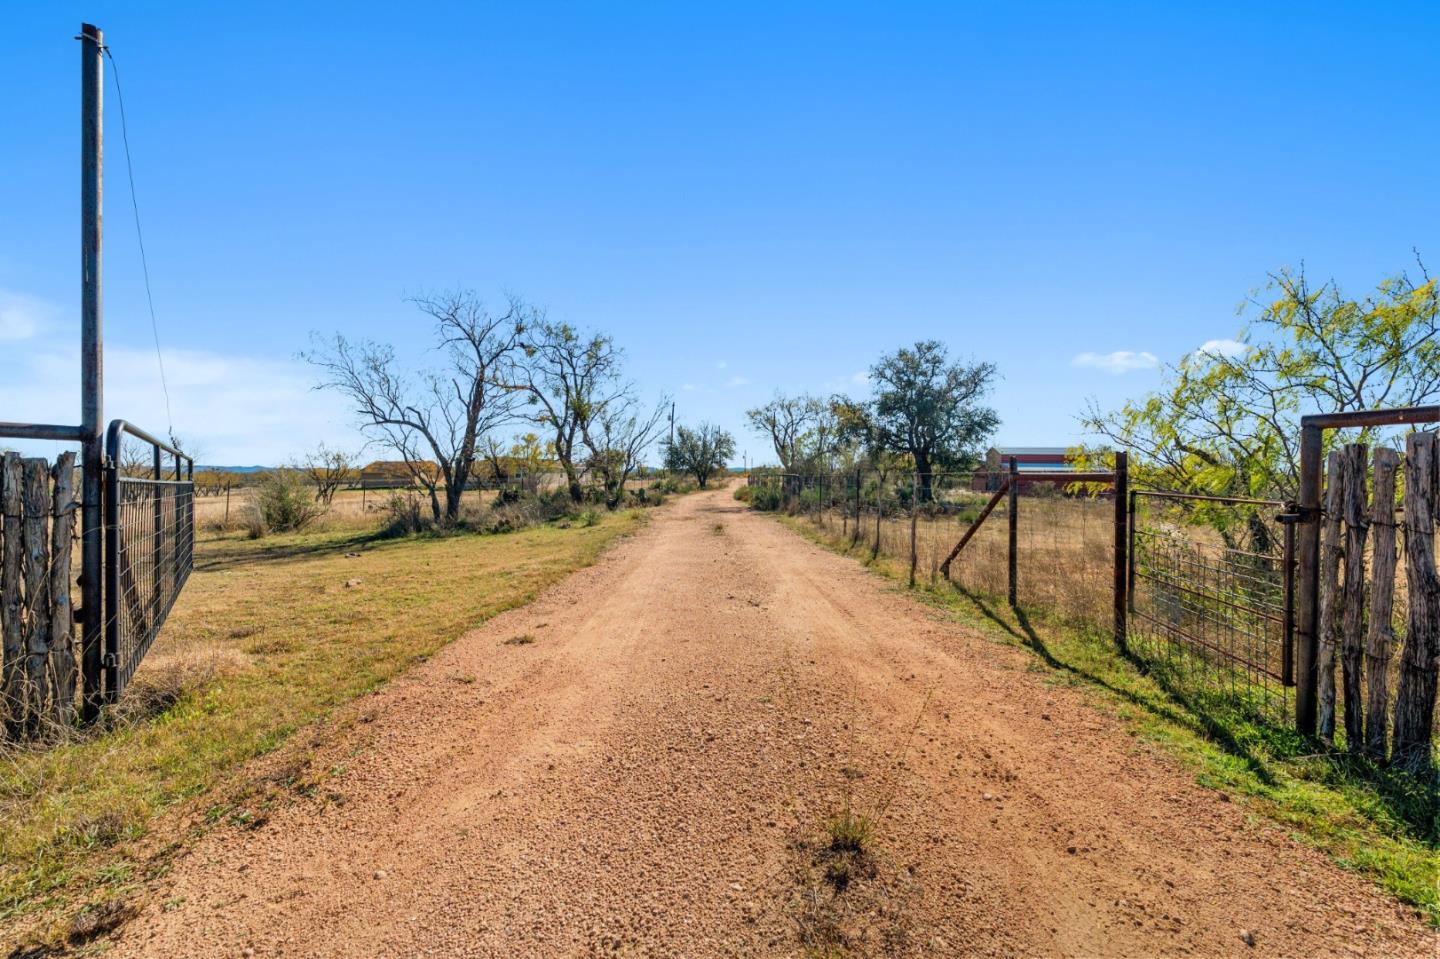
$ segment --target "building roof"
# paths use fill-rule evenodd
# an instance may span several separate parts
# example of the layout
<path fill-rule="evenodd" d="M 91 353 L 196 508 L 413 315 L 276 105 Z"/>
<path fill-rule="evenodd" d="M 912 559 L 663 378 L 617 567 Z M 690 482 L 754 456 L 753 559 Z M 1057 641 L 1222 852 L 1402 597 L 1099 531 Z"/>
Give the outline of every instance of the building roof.
<path fill-rule="evenodd" d="M 991 451 L 1002 456 L 1039 455 L 1054 457 L 1064 461 L 1070 448 L 1066 447 L 1011 446 L 1005 447 L 994 447 Z"/>

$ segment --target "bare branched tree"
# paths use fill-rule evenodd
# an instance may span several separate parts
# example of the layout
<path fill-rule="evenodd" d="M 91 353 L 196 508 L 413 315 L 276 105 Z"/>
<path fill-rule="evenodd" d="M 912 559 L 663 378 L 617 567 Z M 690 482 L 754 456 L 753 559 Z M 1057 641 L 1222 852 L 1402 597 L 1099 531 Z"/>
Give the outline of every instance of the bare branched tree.
<path fill-rule="evenodd" d="M 413 299 L 414 305 L 433 319 L 442 363 L 411 378 L 402 371 L 391 346 L 367 341 L 353 342 L 338 334 L 302 355 L 323 372 L 322 387 L 335 389 L 354 403 L 364 433 L 399 455 L 418 484 L 428 493 L 435 521 L 452 522 L 458 517 L 462 494 L 468 482 L 481 437 L 516 418 L 519 394 L 505 378 L 537 313 L 517 298 L 510 298 L 504 311 L 493 314 L 473 292 L 458 291 Z"/>
<path fill-rule="evenodd" d="M 347 452 L 329 448 L 322 442 L 316 449 L 307 454 L 300 465 L 314 486 L 316 499 L 327 506 L 331 504 L 335 494 L 343 484 L 352 480 L 355 475 L 355 466 L 352 455 Z"/>
<path fill-rule="evenodd" d="M 619 506 L 624 496 L 625 484 L 641 463 L 645 453 L 657 438 L 669 408 L 671 398 L 663 396 L 653 409 L 646 411 L 631 389 L 614 396 L 581 424 L 583 441 L 590 454 L 588 465 L 599 479 L 607 508 L 613 509 Z"/>

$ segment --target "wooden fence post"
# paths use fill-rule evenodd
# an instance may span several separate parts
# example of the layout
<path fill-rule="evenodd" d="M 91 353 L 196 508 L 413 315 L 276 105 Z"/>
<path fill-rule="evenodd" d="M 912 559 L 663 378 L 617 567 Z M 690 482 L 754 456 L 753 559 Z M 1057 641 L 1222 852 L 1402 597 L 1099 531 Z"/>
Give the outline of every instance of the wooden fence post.
<path fill-rule="evenodd" d="M 1366 710 L 1365 753 L 1372 761 L 1383 762 L 1386 757 L 1387 736 L 1389 668 L 1394 640 L 1392 617 L 1397 558 L 1396 547 L 1395 499 L 1396 473 L 1400 458 L 1394 450 L 1378 446 L 1374 453 L 1374 473 L 1371 515 L 1371 525 L 1374 531 L 1372 553 L 1371 605 L 1365 657 L 1368 691 Z"/>
<path fill-rule="evenodd" d="M 1114 637 L 1117 648 L 1123 653 L 1128 648 L 1128 623 L 1127 619 L 1129 567 L 1128 553 L 1130 536 L 1128 511 L 1129 497 L 1128 452 L 1118 450 L 1115 455 L 1114 505 L 1114 524 L 1113 615 Z"/>
<path fill-rule="evenodd" d="M 1322 541 L 1319 562 L 1318 597 L 1319 602 L 1318 653 L 1316 660 L 1318 711 L 1318 734 L 1325 743 L 1333 743 L 1336 705 L 1335 676 L 1335 661 L 1341 622 L 1339 578 L 1342 548 L 1341 540 L 1344 481 L 1340 452 L 1331 452 L 1328 459 Z"/>
<path fill-rule="evenodd" d="M 1009 460 L 1008 527 L 1008 558 L 1007 569 L 1008 603 L 1014 609 L 1018 604 L 1018 461 L 1012 455 Z"/>
<path fill-rule="evenodd" d="M 75 715 L 76 661 L 74 654 L 74 610 L 71 592 L 71 559 L 75 520 L 76 503 L 74 495 L 75 454 L 67 450 L 58 457 L 53 473 L 52 533 L 50 579 L 51 602 L 49 647 L 50 663 L 50 685 L 54 695 L 49 718 L 58 725 L 72 724 Z"/>
<path fill-rule="evenodd" d="M 0 573 L 0 595 L 3 599 L 3 673 L 6 726 L 12 738 L 23 733 L 24 695 L 24 617 L 22 573 L 23 563 L 23 471 L 19 453 L 6 452 L 3 459 L 3 470 L 0 474 L 0 499 L 3 503 L 3 569 Z"/>
<path fill-rule="evenodd" d="M 912 472 L 912 479 L 910 524 L 909 587 L 914 588 L 918 556 L 917 551 L 917 532 L 919 477 L 918 472 Z"/>
<path fill-rule="evenodd" d="M 1436 566 L 1435 537 L 1437 486 L 1440 482 L 1435 433 L 1416 432 L 1408 437 L 1405 464 L 1404 522 L 1405 530 L 1406 568 L 1409 602 L 1406 639 L 1402 651 L 1392 739 L 1392 765 L 1420 776 L 1428 773 L 1431 763 L 1431 745 L 1440 653 L 1440 578 Z"/>
<path fill-rule="evenodd" d="M 1342 469 L 1345 474 L 1343 509 L 1345 524 L 1344 579 L 1341 659 L 1343 683 L 1344 722 L 1347 751 L 1359 755 L 1364 744 L 1363 701 L 1363 662 L 1365 611 L 1365 575 L 1364 550 L 1368 532 L 1367 497 L 1368 450 L 1364 444 L 1347 444 L 1342 455 Z"/>
<path fill-rule="evenodd" d="M 25 661 L 26 729 L 32 733 L 39 732 L 41 718 L 45 715 L 50 698 L 47 677 L 49 662 L 49 621 L 50 547 L 48 521 L 52 503 L 49 485 L 50 471 L 48 462 L 41 458 L 27 458 L 23 461 L 24 477 L 23 505 L 25 613 L 26 657 Z"/>

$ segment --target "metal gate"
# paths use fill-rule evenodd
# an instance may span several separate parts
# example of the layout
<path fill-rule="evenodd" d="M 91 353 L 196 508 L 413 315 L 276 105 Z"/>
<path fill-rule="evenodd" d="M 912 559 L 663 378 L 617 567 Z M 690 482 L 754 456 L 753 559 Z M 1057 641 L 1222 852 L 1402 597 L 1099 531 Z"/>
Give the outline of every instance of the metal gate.
<path fill-rule="evenodd" d="M 1129 495 L 1128 648 L 1180 685 L 1222 695 L 1238 708 L 1284 724 L 1289 718 L 1294 684 L 1295 562 L 1294 511 L 1275 501 L 1136 490 Z"/>
<path fill-rule="evenodd" d="M 106 438 L 105 553 L 105 652 L 103 657 L 105 701 L 117 701 L 161 628 L 194 565 L 194 498 L 193 461 L 179 450 L 124 421 L 111 422 Z M 126 455 L 126 438 L 141 449 L 140 456 Z"/>

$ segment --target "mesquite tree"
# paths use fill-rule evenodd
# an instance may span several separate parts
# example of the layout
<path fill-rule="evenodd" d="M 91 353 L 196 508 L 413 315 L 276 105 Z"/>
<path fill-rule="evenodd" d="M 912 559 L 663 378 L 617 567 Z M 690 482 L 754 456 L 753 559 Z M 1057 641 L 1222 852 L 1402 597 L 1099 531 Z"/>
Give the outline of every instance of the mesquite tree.
<path fill-rule="evenodd" d="M 646 410 L 632 393 L 627 392 L 613 398 L 582 423 L 583 442 L 590 453 L 588 464 L 599 480 L 607 508 L 614 509 L 623 501 L 626 482 L 640 465 L 643 457 L 657 437 L 670 403 L 669 398 L 663 396 L 653 408 Z"/>
<path fill-rule="evenodd" d="M 350 481 L 356 475 L 352 456 L 345 451 L 329 448 L 323 441 L 316 449 L 307 454 L 300 465 L 314 486 L 316 499 L 327 506 L 331 504 L 335 494 L 343 483 Z"/>
<path fill-rule="evenodd" d="M 519 395 L 503 376 L 521 347 L 522 338 L 535 320 L 535 310 L 513 297 L 502 312 L 492 312 L 471 292 L 459 291 L 413 299 L 415 305 L 434 320 L 440 364 L 411 376 L 403 370 L 391 346 L 368 341 L 353 342 L 338 334 L 302 355 L 323 372 L 322 387 L 335 389 L 354 403 L 363 433 L 398 454 L 416 483 L 428 493 L 435 521 L 449 523 L 458 518 L 461 500 L 477 456 L 479 440 L 489 432 L 516 419 Z"/>
<path fill-rule="evenodd" d="M 610 336 L 601 334 L 582 335 L 567 324 L 550 323 L 541 318 L 523 340 L 524 357 L 511 360 L 509 376 L 515 388 L 523 391 L 532 409 L 530 419 L 550 434 L 556 460 L 564 473 L 571 502 L 579 503 L 585 498 L 581 478 L 586 432 L 610 406 L 631 394 L 631 387 L 620 379 L 622 353 Z"/>
<path fill-rule="evenodd" d="M 1253 297 L 1246 307 L 1252 313 L 1236 340 L 1210 341 L 1169 367 L 1162 388 L 1113 412 L 1093 406 L 1082 419 L 1083 426 L 1116 447 L 1132 451 L 1132 479 L 1157 488 L 1236 497 L 1293 500 L 1298 495 L 1299 420 L 1302 415 L 1421 405 L 1440 399 L 1440 290 L 1420 265 L 1421 283 L 1402 273 L 1386 280 L 1366 299 L 1350 299 L 1332 282 L 1313 287 L 1303 271 L 1272 273 L 1265 298 Z M 1326 431 L 1327 450 L 1352 442 L 1375 444 L 1376 430 Z"/>
<path fill-rule="evenodd" d="M 675 440 L 665 444 L 665 465 L 668 470 L 679 473 L 687 473 L 694 476 L 700 488 L 705 489 L 712 475 L 724 469 L 735 454 L 735 441 L 733 436 L 716 425 L 703 422 L 693 430 L 683 426 L 677 426 Z"/>

